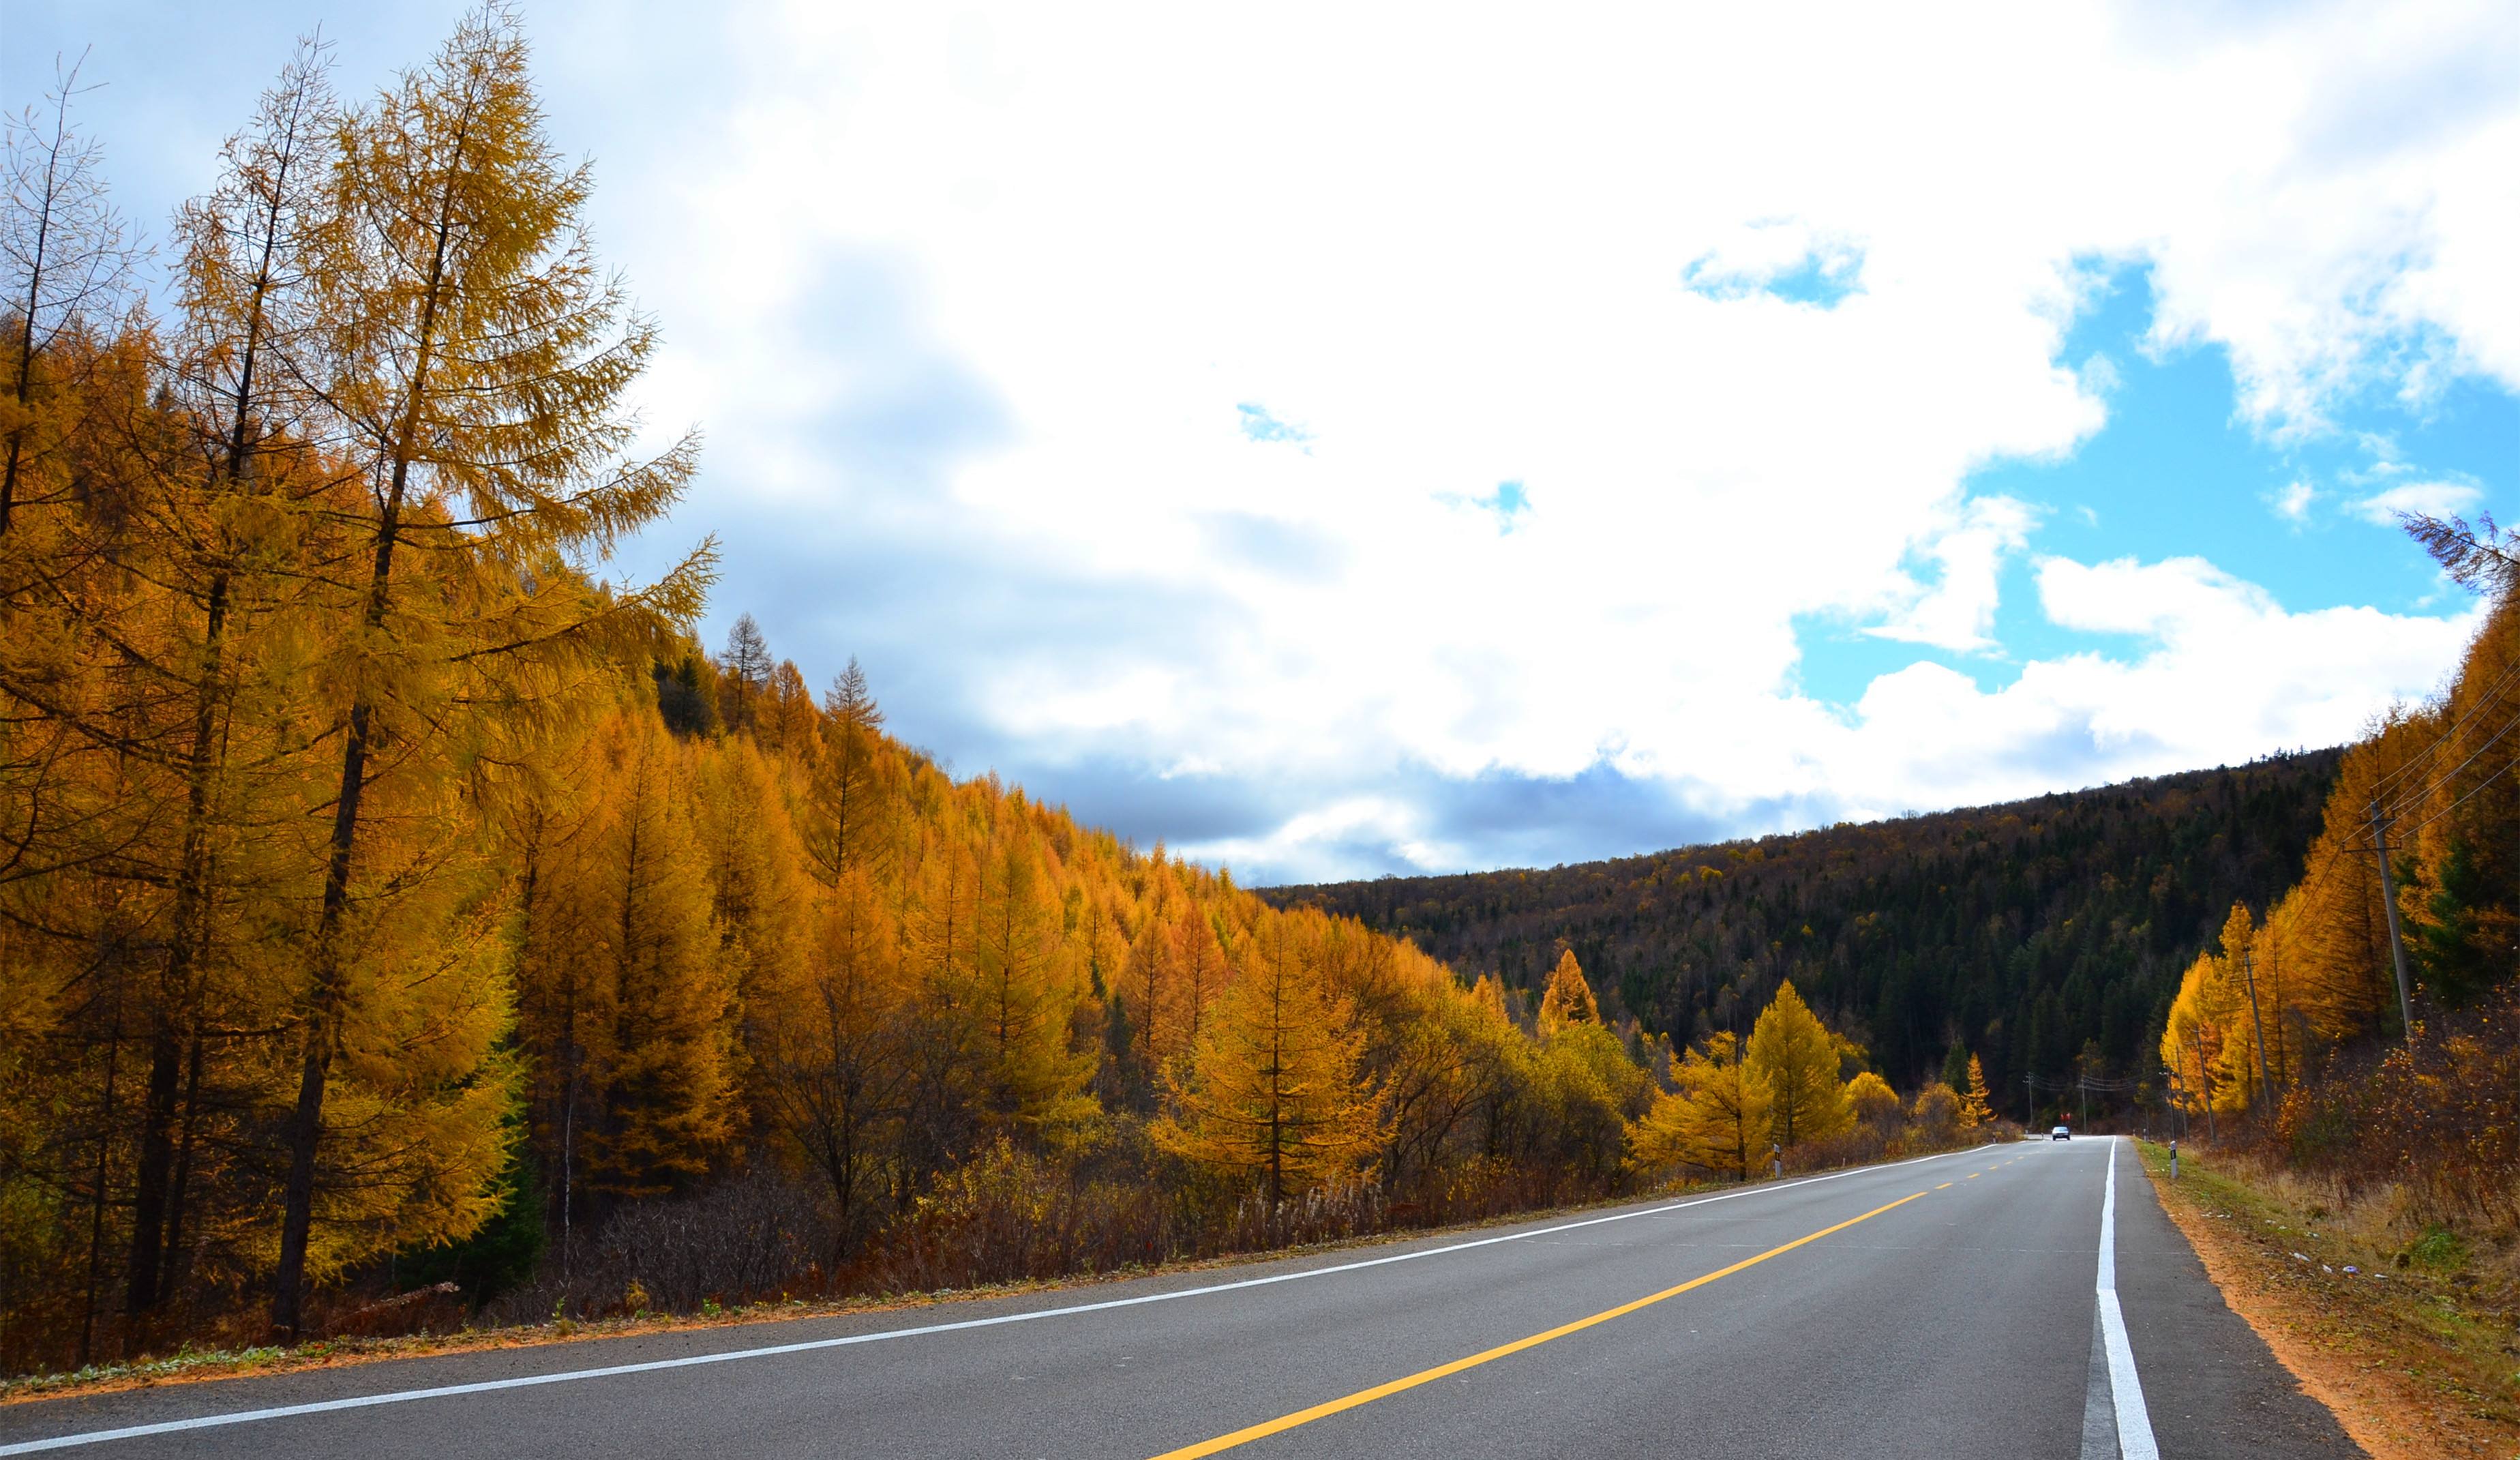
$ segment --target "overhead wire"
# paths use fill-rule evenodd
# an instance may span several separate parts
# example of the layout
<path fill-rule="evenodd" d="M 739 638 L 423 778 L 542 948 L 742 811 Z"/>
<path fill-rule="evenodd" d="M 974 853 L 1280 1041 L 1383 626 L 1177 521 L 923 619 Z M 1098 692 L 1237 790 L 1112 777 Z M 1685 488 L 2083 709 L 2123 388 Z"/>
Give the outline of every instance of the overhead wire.
<path fill-rule="evenodd" d="M 2479 696 L 2466 711 L 2455 718 L 2432 741 L 2376 780 L 2373 787 L 2374 797 L 2389 795 L 2392 783 L 2408 774 L 2454 736 L 2469 721 L 2495 704 L 2520 675 L 2520 660 L 2514 660 Z"/>
<path fill-rule="evenodd" d="M 2434 793 L 2450 785 L 2457 775 L 2520 724 L 2520 714 L 2515 714 L 2456 766 L 2420 790 L 2398 799 L 2395 810 L 2384 812 L 2392 819 L 2420 807 L 2421 803 Z M 2515 667 L 2520 667 L 2520 661 L 2515 661 Z"/>
<path fill-rule="evenodd" d="M 2480 793 L 2501 776 L 2520 764 L 2520 756 L 2515 758 L 2487 776 L 2459 798 L 2408 829 L 2408 836 L 2439 819 Z"/>

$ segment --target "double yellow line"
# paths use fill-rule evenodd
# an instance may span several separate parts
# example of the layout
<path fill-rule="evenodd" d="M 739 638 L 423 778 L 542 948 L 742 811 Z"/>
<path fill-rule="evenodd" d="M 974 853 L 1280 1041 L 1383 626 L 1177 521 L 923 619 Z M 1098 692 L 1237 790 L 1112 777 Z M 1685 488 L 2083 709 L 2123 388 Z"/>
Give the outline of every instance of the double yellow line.
<path fill-rule="evenodd" d="M 1265 1422 L 1158 1455 L 1152 1460 L 1192 1460 L 1225 1451 L 1499 1359 L 1613 1320 L 1704 1286 L 1858 1224 L 1927 1195 L 1920 1191 L 1684 1283 L 1543 1332 Z"/>

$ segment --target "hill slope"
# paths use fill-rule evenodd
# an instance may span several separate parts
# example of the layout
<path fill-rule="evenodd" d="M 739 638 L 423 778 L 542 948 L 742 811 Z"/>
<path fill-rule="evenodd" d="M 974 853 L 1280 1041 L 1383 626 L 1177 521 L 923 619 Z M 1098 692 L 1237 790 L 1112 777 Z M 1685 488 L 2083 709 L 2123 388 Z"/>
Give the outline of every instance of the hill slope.
<path fill-rule="evenodd" d="M 2145 1034 L 2159 1026 L 2186 962 L 2217 935 L 2234 895 L 2260 906 L 2298 877 L 2341 753 L 2327 750 L 1996 805 L 1549 869 L 1277 888 L 1261 894 L 1282 906 L 1314 905 L 1411 939 L 1467 976 L 1494 970 L 1511 989 L 1533 990 L 1563 947 L 1572 947 L 1613 1017 L 1623 1012 L 1680 1042 L 1744 1022 L 1788 976 L 1827 1018 L 1869 1046 L 1877 1066 L 1902 1085 L 1942 1067 L 1955 1042 L 1981 1054 L 1997 1096 L 2016 1110 L 2024 1072 L 2064 1076 L 2091 1040 L 2109 1073 L 2146 1072 Z"/>

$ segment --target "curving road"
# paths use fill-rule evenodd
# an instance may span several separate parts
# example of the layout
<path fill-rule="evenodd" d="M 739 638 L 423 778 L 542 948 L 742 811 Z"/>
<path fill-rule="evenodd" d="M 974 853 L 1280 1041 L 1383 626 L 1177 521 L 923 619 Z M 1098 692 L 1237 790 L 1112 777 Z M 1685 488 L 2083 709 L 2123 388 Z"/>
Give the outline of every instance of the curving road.
<path fill-rule="evenodd" d="M 2321 1457 L 2361 1454 L 2222 1301 L 2121 1142 L 2024 1143 L 1449 1238 L 910 1311 L 649 1335 L 0 1407 L 0 1455 L 58 1450 L 103 1457 L 562 1455 L 1160 1457 L 1511 1456 Z"/>

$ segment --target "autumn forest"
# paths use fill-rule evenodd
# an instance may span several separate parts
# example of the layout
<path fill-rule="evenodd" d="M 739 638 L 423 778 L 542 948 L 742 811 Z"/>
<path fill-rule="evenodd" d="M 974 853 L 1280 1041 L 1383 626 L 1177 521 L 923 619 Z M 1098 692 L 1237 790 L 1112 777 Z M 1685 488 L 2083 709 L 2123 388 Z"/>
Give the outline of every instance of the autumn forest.
<path fill-rule="evenodd" d="M 717 645 L 698 637 L 721 566 L 705 539 L 652 581 L 623 581 L 614 548 L 662 523 L 699 471 L 701 439 L 643 421 L 630 404 L 662 337 L 584 233 L 594 175 L 548 137 L 516 17 L 490 7 L 374 97 L 337 96 L 325 48 L 302 46 L 224 147 L 217 178 L 143 255 L 68 93 L 12 130 L 0 253 L 0 1351 L 7 1374 L 84 1369 L 196 1347 L 677 1312 L 1065 1277 L 1947 1149 L 1991 1137 L 2033 1076 L 2098 1078 L 2119 1118 L 2253 1120 L 2315 1162 L 2509 1172 L 2514 1153 L 2459 1136 L 2432 1087 L 2448 1065 L 2512 1081 L 2520 791 L 2509 771 L 2520 648 L 2509 543 L 2491 524 L 2417 523 L 2443 563 L 2498 606 L 2452 690 L 2355 746 L 2065 798 L 1551 873 L 1253 892 L 1217 870 L 1093 829 L 990 774 L 960 779 L 887 727 L 880 690 L 854 662 L 818 687 L 748 615 Z"/>

